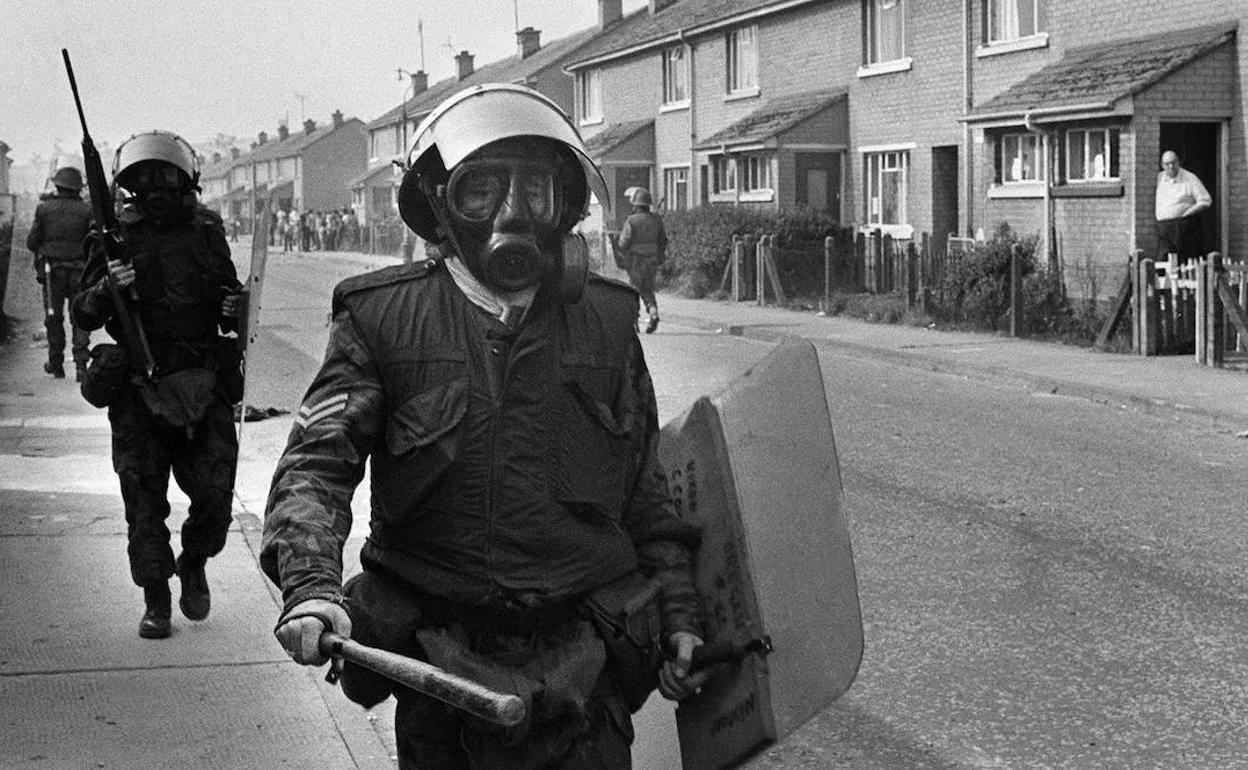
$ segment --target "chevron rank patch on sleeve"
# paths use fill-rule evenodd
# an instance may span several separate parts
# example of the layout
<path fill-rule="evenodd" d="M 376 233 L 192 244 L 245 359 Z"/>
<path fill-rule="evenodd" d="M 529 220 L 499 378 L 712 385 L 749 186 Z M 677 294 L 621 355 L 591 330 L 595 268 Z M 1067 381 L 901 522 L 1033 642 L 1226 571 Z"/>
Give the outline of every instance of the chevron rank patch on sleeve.
<path fill-rule="evenodd" d="M 339 393 L 316 402 L 303 404 L 298 411 L 295 421 L 300 427 L 305 429 L 316 422 L 326 417 L 345 411 L 348 399 L 348 393 Z"/>

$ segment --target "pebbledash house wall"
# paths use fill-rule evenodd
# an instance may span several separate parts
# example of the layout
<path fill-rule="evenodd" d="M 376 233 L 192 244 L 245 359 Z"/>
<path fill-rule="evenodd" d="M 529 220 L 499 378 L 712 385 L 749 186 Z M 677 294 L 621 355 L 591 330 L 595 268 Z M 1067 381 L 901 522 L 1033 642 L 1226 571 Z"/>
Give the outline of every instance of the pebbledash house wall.
<path fill-rule="evenodd" d="M 1133 113 L 1121 122 L 1119 157 L 1123 194 L 1118 197 L 1074 197 L 1054 199 L 1052 227 L 1055 251 L 1066 271 L 1067 287 L 1072 296 L 1112 299 L 1122 279 L 1128 257 L 1137 248 L 1152 257 L 1156 247 L 1153 205 L 1159 162 L 1160 122 L 1220 121 L 1226 136 L 1224 158 L 1225 178 L 1221 180 L 1223 201 L 1217 201 L 1230 259 L 1248 260 L 1248 171 L 1245 119 L 1248 107 L 1241 76 L 1248 59 L 1248 31 L 1240 27 L 1234 40 L 1200 57 L 1133 97 Z M 1096 6 L 1095 23 L 1089 23 L 1087 5 L 1077 0 L 1048 0 L 1048 46 L 976 59 L 972 51 L 973 102 L 983 103 L 1036 70 L 1061 59 L 1068 49 L 1117 40 L 1147 37 L 1168 30 L 1248 20 L 1248 0 L 1219 4 L 1201 0 L 1104 0 Z M 996 223 L 1005 222 L 1017 233 L 1040 235 L 1044 225 L 1044 198 L 988 198 L 995 172 L 991 144 L 978 127 L 972 133 L 974 179 L 971 228 L 991 232 Z M 978 43 L 983 4 L 975 1 L 974 29 Z M 1214 180 L 1204 180 L 1212 190 Z"/>
<path fill-rule="evenodd" d="M 957 146 L 959 154 L 959 218 L 966 218 L 965 185 L 960 182 L 965 155 L 964 130 L 958 119 L 962 114 L 964 44 L 962 2 L 905 2 L 905 54 L 911 58 L 910 69 L 871 75 L 868 67 L 858 74 L 858 65 L 863 64 L 864 10 L 860 2 L 838 4 L 852 14 L 853 46 L 854 66 L 849 69 L 849 108 L 853 153 L 846 159 L 855 182 L 847 185 L 846 211 L 855 223 L 866 223 L 867 215 L 864 184 L 865 156 L 862 148 L 885 147 L 909 147 L 910 169 L 906 202 L 907 220 L 915 237 L 933 228 L 933 147 Z"/>

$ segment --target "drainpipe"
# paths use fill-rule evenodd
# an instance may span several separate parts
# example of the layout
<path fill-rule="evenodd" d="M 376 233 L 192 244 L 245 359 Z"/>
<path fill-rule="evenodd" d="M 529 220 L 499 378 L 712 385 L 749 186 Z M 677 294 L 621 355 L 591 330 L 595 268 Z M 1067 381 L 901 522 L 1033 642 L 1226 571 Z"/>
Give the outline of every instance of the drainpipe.
<path fill-rule="evenodd" d="M 685 30 L 678 28 L 677 35 L 678 39 L 684 45 L 688 55 L 688 66 L 689 130 L 690 144 L 689 151 L 690 162 L 685 204 L 687 208 L 693 208 L 702 203 L 699 198 L 701 190 L 699 175 L 699 168 L 695 149 L 697 137 L 697 125 L 696 120 L 697 114 L 695 94 L 696 72 L 694 46 L 685 39 Z M 689 193 L 694 193 L 695 201 L 694 205 L 690 205 L 688 198 Z M 666 194 L 670 197 L 670 191 L 664 190 Z"/>
<path fill-rule="evenodd" d="M 962 0 L 962 10 L 964 23 L 963 48 L 963 117 L 968 116 L 973 108 L 973 13 L 971 0 Z M 966 233 L 974 232 L 975 196 L 975 188 L 973 130 L 969 122 L 963 121 L 963 140 L 964 152 L 963 171 L 965 190 L 965 211 Z"/>
<path fill-rule="evenodd" d="M 1047 266 L 1052 263 L 1055 255 L 1054 251 L 1055 245 L 1052 241 L 1054 214 L 1052 193 L 1052 182 L 1056 170 L 1053 160 L 1052 144 L 1050 133 L 1038 128 L 1033 121 L 1031 112 L 1026 112 L 1023 117 L 1024 128 L 1030 133 L 1039 135 L 1041 141 L 1040 150 L 1044 172 L 1042 201 L 1043 205 L 1042 232 L 1040 243 L 1044 246 L 1040 253 L 1044 255 Z"/>

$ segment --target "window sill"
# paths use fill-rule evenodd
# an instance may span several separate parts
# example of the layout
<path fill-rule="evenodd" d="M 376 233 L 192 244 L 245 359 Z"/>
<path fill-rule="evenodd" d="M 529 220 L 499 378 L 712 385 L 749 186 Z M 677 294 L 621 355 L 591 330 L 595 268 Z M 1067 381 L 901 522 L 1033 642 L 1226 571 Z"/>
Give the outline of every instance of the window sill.
<path fill-rule="evenodd" d="M 681 111 L 686 111 L 690 109 L 690 102 L 687 100 L 680 102 L 676 102 L 661 104 L 659 110 L 660 113 L 665 113 Z"/>
<path fill-rule="evenodd" d="M 885 62 L 868 64 L 860 66 L 856 73 L 858 78 L 866 78 L 881 75 L 899 72 L 908 71 L 912 68 L 913 57 L 903 57 L 903 58 Z"/>
<path fill-rule="evenodd" d="M 992 185 L 989 189 L 987 195 L 988 199 L 1008 199 L 1041 198 L 1045 195 L 1045 184 L 1041 182 L 1028 182 L 1026 183 L 1013 183 Z"/>
<path fill-rule="evenodd" d="M 727 93 L 724 97 L 725 102 L 755 98 L 760 95 L 760 90 L 756 87 L 751 89 L 745 89 Z"/>
<path fill-rule="evenodd" d="M 1075 182 L 1053 187 L 1050 194 L 1055 198 L 1103 198 L 1122 197 L 1124 193 L 1124 185 L 1120 182 L 1107 182 Z"/>
<path fill-rule="evenodd" d="M 740 202 L 770 202 L 774 200 L 775 196 L 774 190 L 768 189 L 764 190 L 759 190 L 744 192 L 740 194 Z"/>
<path fill-rule="evenodd" d="M 1026 50 L 1031 50 L 1048 47 L 1049 39 L 1048 33 L 1040 33 L 1020 38 L 1014 40 L 994 42 L 979 45 L 974 53 L 977 58 L 984 58 Z"/>

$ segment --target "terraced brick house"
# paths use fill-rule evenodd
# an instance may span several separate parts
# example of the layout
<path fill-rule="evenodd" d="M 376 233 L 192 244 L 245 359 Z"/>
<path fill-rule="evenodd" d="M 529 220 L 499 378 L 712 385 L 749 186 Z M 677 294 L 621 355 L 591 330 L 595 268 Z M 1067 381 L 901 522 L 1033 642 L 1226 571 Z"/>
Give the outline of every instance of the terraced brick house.
<path fill-rule="evenodd" d="M 542 45 L 540 31 L 528 26 L 516 33 L 517 47 L 514 55 L 478 68 L 474 62 L 475 56 L 464 50 L 456 55 L 456 75 L 429 85 L 427 73 L 420 71 L 409 75 L 410 81 L 402 103 L 367 124 L 368 167 L 351 181 L 353 199 L 365 222 L 377 223 L 397 216 L 396 196 L 401 174 L 394 162 L 402 160 L 418 125 L 441 101 L 462 89 L 481 83 L 498 82 L 523 84 L 538 90 L 570 113 L 573 105 L 573 80 L 563 69 L 564 59 L 598 31 L 592 27 Z"/>
<path fill-rule="evenodd" d="M 757 206 L 772 209 L 804 207 L 845 217 L 846 160 L 850 142 L 847 86 L 856 61 L 857 10 L 845 3 L 810 0 L 652 0 L 646 7 L 625 15 L 620 0 L 599 0 L 599 34 L 566 66 L 576 79 L 575 117 L 618 202 L 630 185 L 650 187 L 659 208 L 673 210 L 708 204 Z M 616 231 L 628 213 L 628 206 L 617 206 L 606 227 Z"/>

